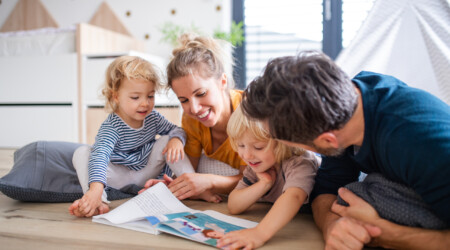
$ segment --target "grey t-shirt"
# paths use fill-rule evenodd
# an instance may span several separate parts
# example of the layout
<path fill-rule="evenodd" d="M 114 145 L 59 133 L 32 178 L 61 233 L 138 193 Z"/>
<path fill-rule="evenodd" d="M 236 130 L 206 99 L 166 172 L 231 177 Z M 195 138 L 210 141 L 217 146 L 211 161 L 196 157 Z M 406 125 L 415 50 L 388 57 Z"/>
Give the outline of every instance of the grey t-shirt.
<path fill-rule="evenodd" d="M 309 195 L 314 185 L 314 180 L 316 173 L 322 159 L 311 152 L 307 151 L 302 156 L 294 156 L 282 162 L 281 167 L 277 169 L 277 176 L 274 184 L 270 190 L 257 201 L 274 203 L 285 190 L 291 187 L 301 188 L 303 190 Z M 234 189 L 241 189 L 249 186 L 257 182 L 258 178 L 255 172 L 248 165 L 243 173 L 243 177 Z M 305 202 L 306 204 L 308 201 L 308 197 Z"/>

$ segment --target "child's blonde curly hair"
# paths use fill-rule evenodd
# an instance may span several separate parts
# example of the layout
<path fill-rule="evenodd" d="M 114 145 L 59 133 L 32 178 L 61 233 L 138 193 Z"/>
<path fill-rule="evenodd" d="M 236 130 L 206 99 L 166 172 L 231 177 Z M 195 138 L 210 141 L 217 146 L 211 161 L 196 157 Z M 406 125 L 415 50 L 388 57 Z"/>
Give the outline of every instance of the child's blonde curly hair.
<path fill-rule="evenodd" d="M 132 79 L 145 80 L 155 85 L 155 91 L 158 91 L 163 88 L 163 84 L 161 81 L 161 72 L 156 66 L 149 62 L 139 57 L 135 56 L 122 56 L 115 59 L 109 66 L 106 71 L 105 81 L 102 93 L 105 99 L 105 108 L 108 112 L 112 112 L 116 111 L 117 107 L 113 97 L 113 94 L 118 92 L 121 86 L 122 80 L 127 79 Z"/>
<path fill-rule="evenodd" d="M 280 163 L 284 160 L 288 159 L 294 155 L 302 155 L 304 152 L 304 150 L 297 148 L 293 148 L 286 145 L 272 138 L 261 122 L 256 120 L 250 119 L 249 117 L 245 116 L 240 105 L 239 105 L 233 113 L 230 118 L 228 122 L 227 128 L 227 132 L 231 146 L 237 153 L 238 147 L 238 141 L 246 131 L 250 131 L 253 136 L 259 141 L 268 142 L 267 149 L 275 142 L 274 153 L 277 163 Z"/>

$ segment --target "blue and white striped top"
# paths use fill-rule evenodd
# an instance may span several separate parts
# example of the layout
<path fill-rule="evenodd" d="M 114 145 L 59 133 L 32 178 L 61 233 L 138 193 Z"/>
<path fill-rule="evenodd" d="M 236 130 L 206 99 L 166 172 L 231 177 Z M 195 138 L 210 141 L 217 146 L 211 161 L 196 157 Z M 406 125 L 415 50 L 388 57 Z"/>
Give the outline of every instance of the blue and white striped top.
<path fill-rule="evenodd" d="M 145 119 L 141 128 L 135 129 L 128 126 L 116 113 L 111 113 L 102 124 L 95 139 L 95 143 L 92 149 L 88 166 L 89 184 L 92 182 L 102 182 L 106 187 L 106 173 L 109 162 L 126 166 L 130 169 L 137 171 L 145 167 L 154 144 L 156 135 L 169 135 L 169 138 L 177 137 L 185 144 L 186 135 L 183 129 L 171 123 L 157 111 L 153 110 Z"/>

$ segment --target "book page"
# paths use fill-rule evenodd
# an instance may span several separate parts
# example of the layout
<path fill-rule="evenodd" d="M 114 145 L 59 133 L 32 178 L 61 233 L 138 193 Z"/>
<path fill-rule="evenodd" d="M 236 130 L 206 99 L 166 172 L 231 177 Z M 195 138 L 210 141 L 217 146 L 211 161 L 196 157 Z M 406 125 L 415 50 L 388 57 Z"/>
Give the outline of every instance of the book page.
<path fill-rule="evenodd" d="M 220 212 L 209 210 L 205 212 L 168 214 L 166 216 L 169 220 L 159 222 L 157 229 L 164 232 L 213 246 L 216 246 L 217 240 L 227 233 L 233 231 L 241 230 L 249 227 L 253 227 L 257 225 L 257 223 L 219 213 Z"/>
<path fill-rule="evenodd" d="M 206 211 L 202 211 L 202 213 L 206 214 L 214 218 L 228 223 L 246 228 L 250 228 L 257 227 L 255 226 L 259 223 L 243 219 L 223 214 L 219 212 L 212 210 L 204 210 Z"/>
<path fill-rule="evenodd" d="M 162 183 L 158 183 L 144 192 L 138 195 L 114 209 L 105 214 L 94 216 L 92 220 L 94 222 L 101 222 L 101 220 L 106 220 L 114 224 L 120 224 L 143 219 L 148 216 L 164 214 L 190 211 L 194 211 L 187 207 L 176 198 L 167 187 L 167 186 Z"/>

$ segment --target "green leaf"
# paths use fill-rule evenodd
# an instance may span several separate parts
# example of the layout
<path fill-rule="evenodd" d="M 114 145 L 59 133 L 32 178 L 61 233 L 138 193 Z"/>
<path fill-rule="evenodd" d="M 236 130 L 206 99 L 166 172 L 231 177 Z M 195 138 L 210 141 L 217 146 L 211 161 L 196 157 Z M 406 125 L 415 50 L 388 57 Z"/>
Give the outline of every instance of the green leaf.
<path fill-rule="evenodd" d="M 168 43 L 174 47 L 178 46 L 178 38 L 183 34 L 188 32 L 192 32 L 201 35 L 204 33 L 198 27 L 193 24 L 191 24 L 189 28 L 181 25 L 177 25 L 171 22 L 165 22 L 159 29 L 163 36 L 160 41 L 163 42 Z M 225 32 L 218 30 L 214 31 L 213 37 L 215 38 L 224 40 L 230 42 L 234 46 L 241 46 L 244 41 L 244 37 L 243 22 L 236 23 L 233 21 L 231 25 L 231 29 L 230 32 Z"/>

